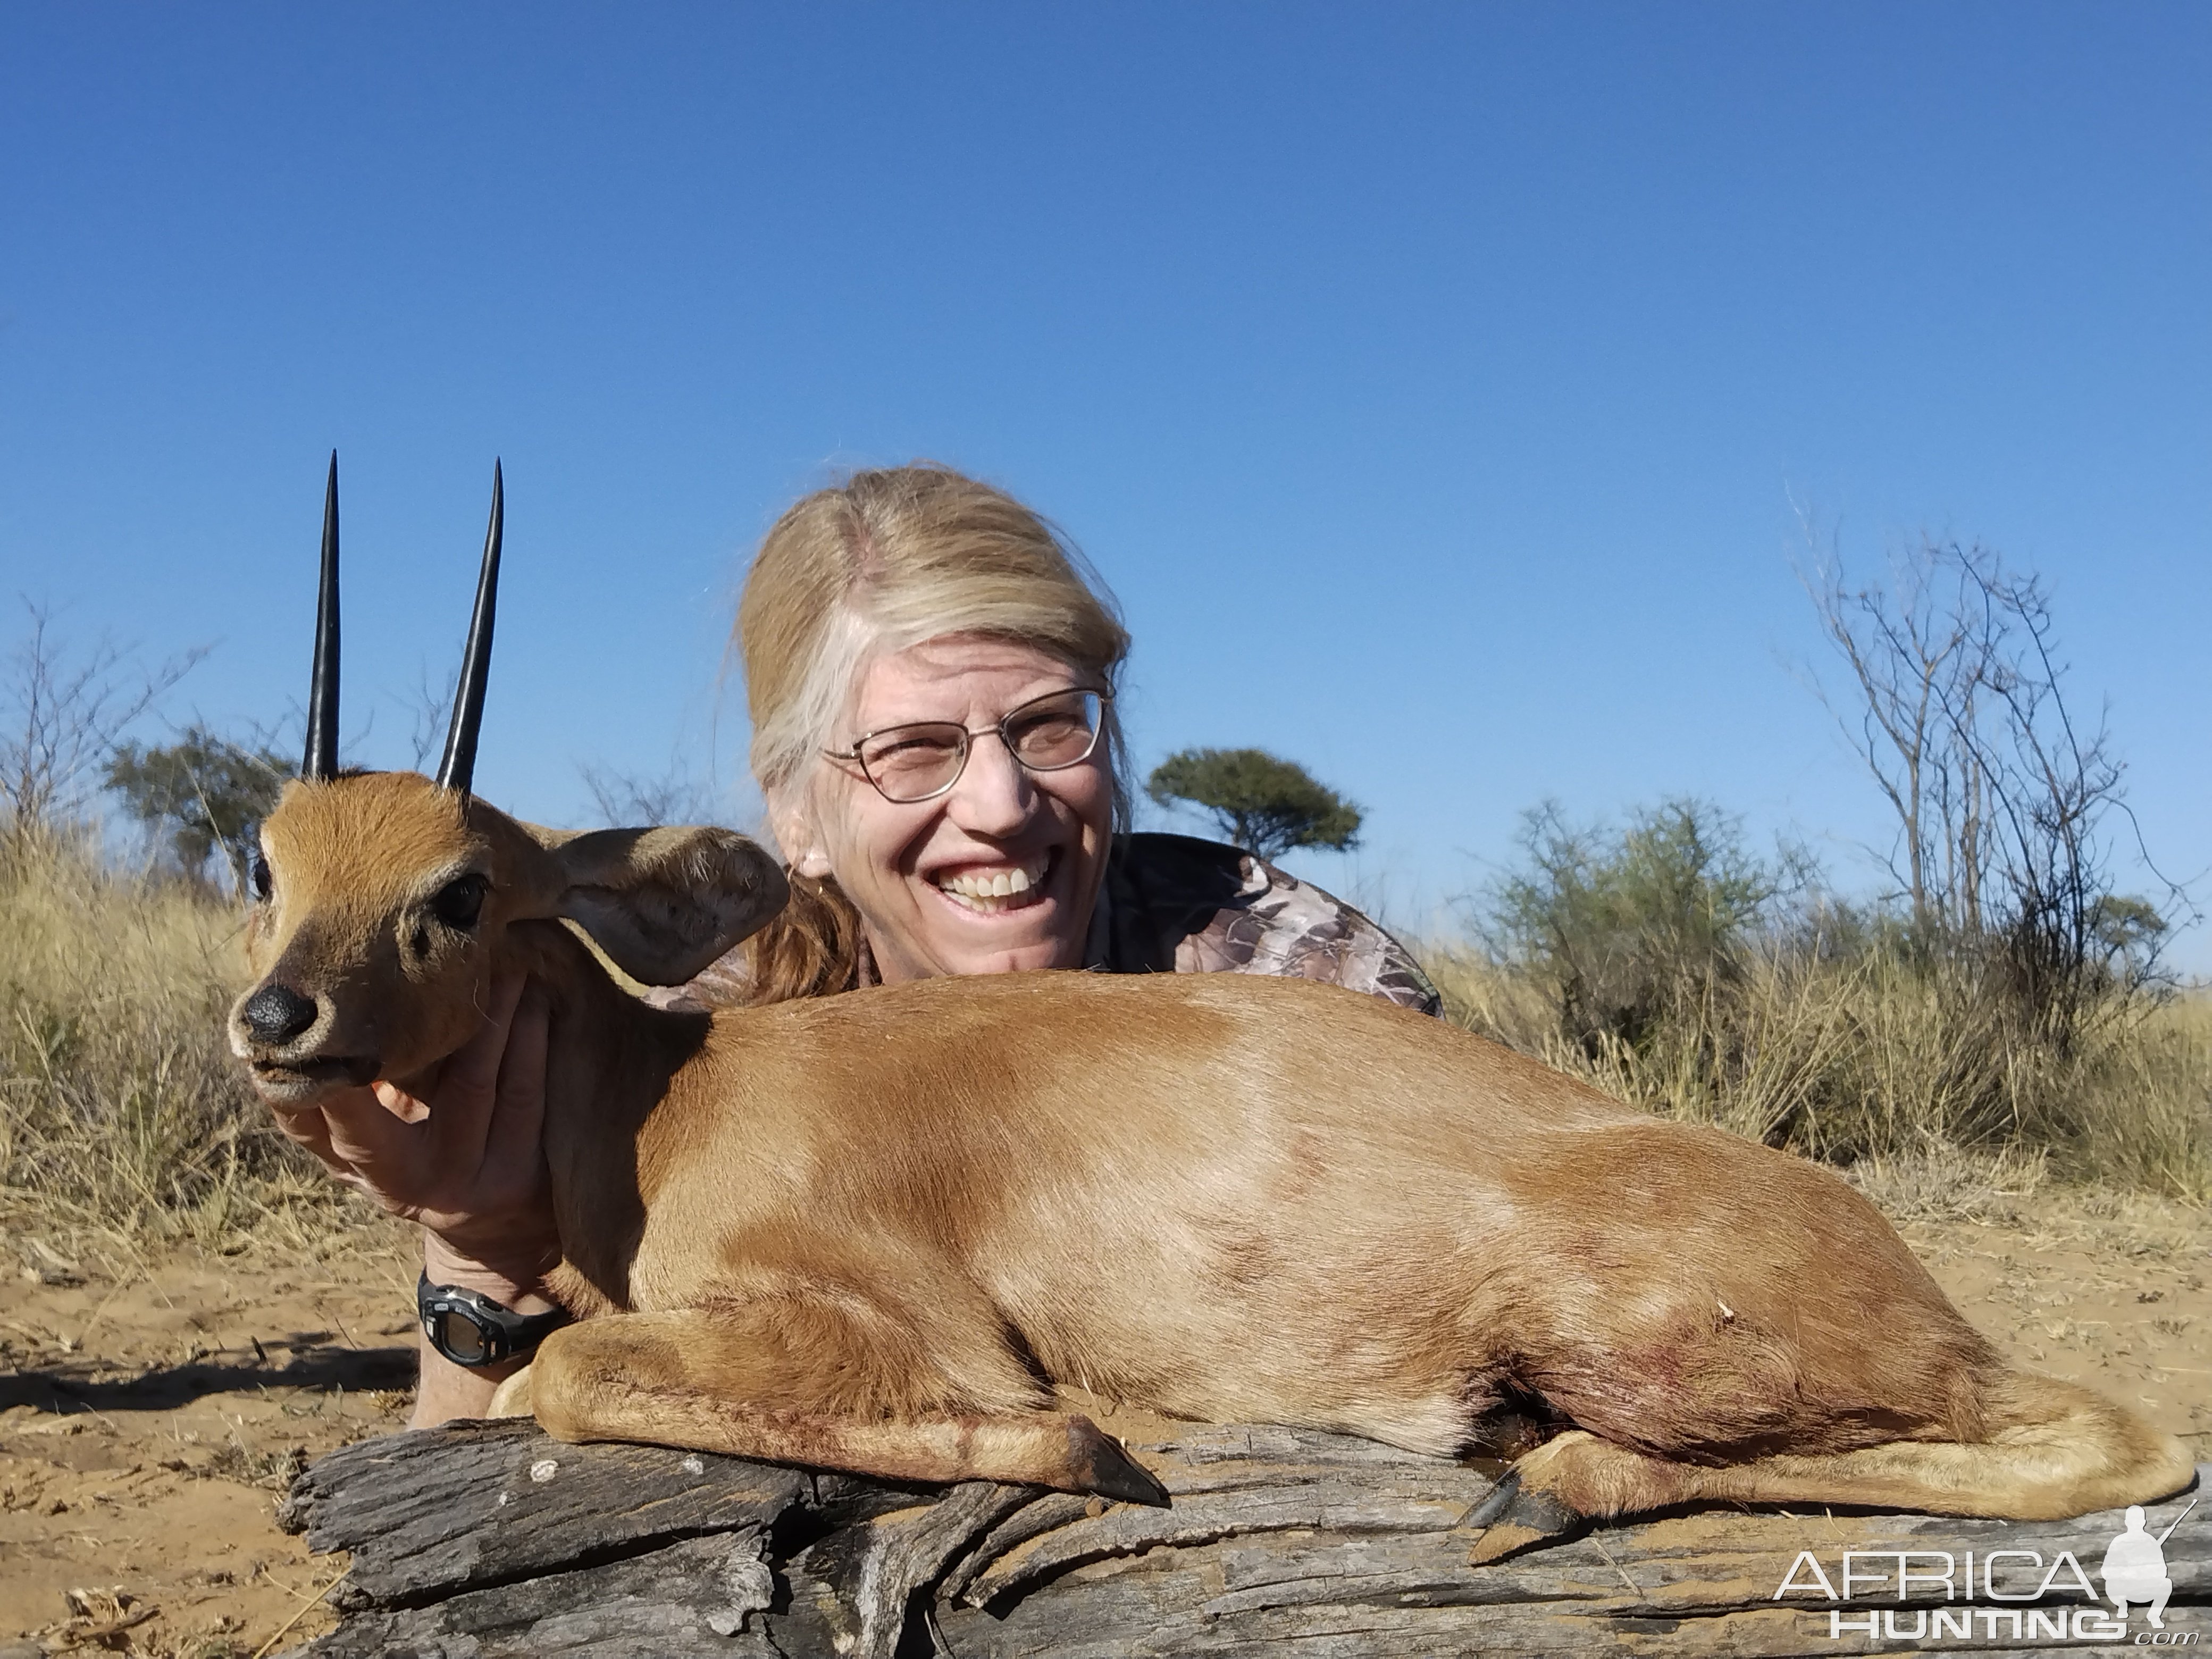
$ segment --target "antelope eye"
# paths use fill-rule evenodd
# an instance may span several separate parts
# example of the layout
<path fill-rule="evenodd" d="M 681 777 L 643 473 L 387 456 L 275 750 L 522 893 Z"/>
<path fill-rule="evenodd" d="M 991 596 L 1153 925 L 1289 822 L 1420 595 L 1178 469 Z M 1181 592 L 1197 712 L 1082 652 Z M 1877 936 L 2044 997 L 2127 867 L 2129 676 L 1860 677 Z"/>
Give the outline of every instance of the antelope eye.
<path fill-rule="evenodd" d="M 471 873 L 457 878 L 442 887 L 432 900 L 432 909 L 444 924 L 459 930 L 465 931 L 475 927 L 489 885 L 485 877 Z"/>
<path fill-rule="evenodd" d="M 267 902 L 273 890 L 273 878 L 265 858 L 257 847 L 251 854 L 249 864 L 249 880 L 253 898 L 257 902 Z"/>

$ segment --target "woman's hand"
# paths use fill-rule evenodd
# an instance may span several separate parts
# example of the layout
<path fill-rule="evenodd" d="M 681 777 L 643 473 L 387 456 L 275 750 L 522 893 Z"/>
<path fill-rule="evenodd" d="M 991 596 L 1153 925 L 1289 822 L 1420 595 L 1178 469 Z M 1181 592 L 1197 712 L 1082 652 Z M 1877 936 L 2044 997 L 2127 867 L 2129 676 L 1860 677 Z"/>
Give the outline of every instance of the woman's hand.
<path fill-rule="evenodd" d="M 367 1193 L 389 1211 L 424 1225 L 426 1267 L 434 1282 L 465 1285 L 514 1308 L 560 1258 L 542 1144 L 549 1026 L 544 990 L 515 971 L 495 975 L 485 1024 L 475 1037 L 407 1091 L 386 1081 L 324 1097 L 306 1109 L 276 1110 L 283 1133 L 308 1149 L 339 1178 Z"/>

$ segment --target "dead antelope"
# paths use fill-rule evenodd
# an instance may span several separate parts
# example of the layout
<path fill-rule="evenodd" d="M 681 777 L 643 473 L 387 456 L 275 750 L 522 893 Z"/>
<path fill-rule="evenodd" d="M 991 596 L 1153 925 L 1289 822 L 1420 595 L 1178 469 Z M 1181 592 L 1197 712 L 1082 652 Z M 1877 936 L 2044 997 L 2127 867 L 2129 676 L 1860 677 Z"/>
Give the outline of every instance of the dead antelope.
<path fill-rule="evenodd" d="M 307 766 L 261 830 L 267 879 L 248 934 L 258 981 L 233 1012 L 232 1042 L 270 1100 L 297 1104 L 337 1084 L 418 1076 L 477 1030 L 495 957 L 522 963 L 550 989 L 554 1032 L 544 1136 L 564 1257 L 550 1286 L 582 1319 L 544 1342 L 531 1375 L 534 1413 L 557 1438 L 635 1440 L 934 1482 L 988 1478 L 1162 1503 L 1158 1484 L 1089 1419 L 1054 1408 L 1057 1381 L 1182 1418 L 1311 1425 L 1444 1455 L 1488 1444 L 1520 1455 L 1470 1525 L 1486 1525 L 1478 1561 L 1604 1516 L 1698 1499 L 1831 1503 L 2045 1519 L 2163 1497 L 2192 1479 L 2183 1445 L 2085 1389 L 2009 1368 L 1959 1315 L 1875 1208 L 1826 1170 L 1714 1130 L 1651 1119 L 1498 1045 L 1357 994 L 1297 981 L 1226 975 L 1115 977 L 1058 972 L 939 980 L 715 1014 L 659 1010 L 621 990 L 562 922 L 580 924 L 628 975 L 679 984 L 778 910 L 784 882 L 759 848 L 715 828 L 556 834 L 517 823 L 469 793 L 496 574 L 497 505 L 448 751 L 439 777 L 337 771 L 334 544 L 326 547 Z"/>

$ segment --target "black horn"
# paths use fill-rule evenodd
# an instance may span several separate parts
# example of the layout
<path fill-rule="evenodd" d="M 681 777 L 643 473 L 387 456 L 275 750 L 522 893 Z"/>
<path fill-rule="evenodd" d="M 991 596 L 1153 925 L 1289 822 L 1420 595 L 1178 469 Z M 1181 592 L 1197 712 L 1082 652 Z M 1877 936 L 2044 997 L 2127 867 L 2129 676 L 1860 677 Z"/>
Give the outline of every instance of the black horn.
<path fill-rule="evenodd" d="M 340 653 L 338 572 L 339 550 L 337 456 L 332 450 L 326 488 L 314 652 L 302 777 L 312 780 L 330 780 L 337 774 Z"/>
<path fill-rule="evenodd" d="M 446 750 L 436 781 L 441 787 L 465 794 L 471 788 L 492 644 L 503 523 L 503 495 L 501 465 L 495 461 L 490 515 L 480 576 Z"/>

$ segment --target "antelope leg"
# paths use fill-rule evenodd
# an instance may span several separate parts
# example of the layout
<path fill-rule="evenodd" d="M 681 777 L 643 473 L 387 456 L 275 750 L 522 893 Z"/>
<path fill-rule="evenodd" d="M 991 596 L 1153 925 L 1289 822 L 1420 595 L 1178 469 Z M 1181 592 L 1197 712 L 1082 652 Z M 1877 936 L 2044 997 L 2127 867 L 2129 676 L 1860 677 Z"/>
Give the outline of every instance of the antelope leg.
<path fill-rule="evenodd" d="M 817 1304 L 801 1322 L 812 1342 L 794 1342 L 788 1301 L 723 1302 L 684 1310 L 604 1316 L 566 1328 L 545 1340 L 532 1368 L 534 1414 L 551 1435 L 564 1441 L 627 1440 L 838 1469 L 888 1479 L 950 1483 L 978 1479 L 1038 1486 L 1161 1506 L 1166 1491 L 1115 1441 L 1085 1417 L 998 1398 L 981 1398 L 928 1371 L 926 1358 L 877 1339 L 849 1307 Z M 1009 1352 L 1004 1356 L 1024 1395 L 1042 1399 L 1042 1392 Z"/>

